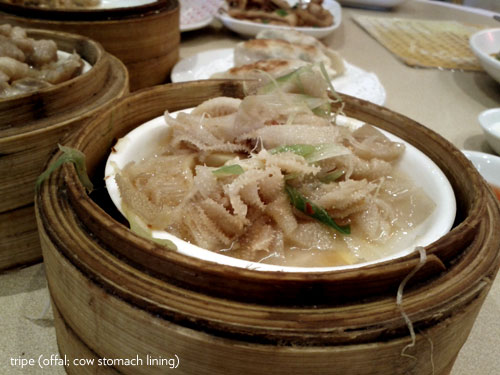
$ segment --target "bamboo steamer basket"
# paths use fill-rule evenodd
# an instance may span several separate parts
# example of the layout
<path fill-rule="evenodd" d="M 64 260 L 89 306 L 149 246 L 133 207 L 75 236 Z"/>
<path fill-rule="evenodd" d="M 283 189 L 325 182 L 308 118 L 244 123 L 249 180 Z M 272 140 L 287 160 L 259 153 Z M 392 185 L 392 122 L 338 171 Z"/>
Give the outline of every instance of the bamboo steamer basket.
<path fill-rule="evenodd" d="M 62 10 L 48 9 L 18 5 L 0 2 L 0 21 L 28 28 L 47 29 L 73 33 L 83 35 L 102 44 L 106 51 L 119 58 L 127 67 L 130 77 L 130 91 L 163 83 L 168 80 L 171 69 L 177 61 L 179 56 L 180 31 L 179 26 L 179 5 L 177 0 L 152 0 L 151 3 L 139 6 L 104 9 L 76 10 Z"/>
<path fill-rule="evenodd" d="M 92 66 L 89 71 L 61 84 L 35 92 L 8 98 L 0 99 L 0 195 L 2 199 L 0 203 L 0 270 L 14 267 L 38 261 L 42 256 L 37 231 L 33 203 L 36 179 L 43 169 L 44 164 L 59 140 L 65 137 L 72 131 L 81 126 L 91 117 L 128 92 L 128 78 L 125 66 L 117 59 L 104 51 L 100 44 L 82 36 L 58 32 L 28 29 L 28 36 L 37 39 L 50 39 L 56 42 L 59 50 L 69 52 L 75 51 Z"/>
<path fill-rule="evenodd" d="M 420 262 L 419 255 L 414 253 L 402 258 L 357 269 L 317 273 L 265 272 L 220 265 L 182 255 L 132 233 L 114 209 L 104 189 L 98 188 L 89 195 L 78 180 L 73 166 L 66 165 L 54 173 L 36 196 L 36 211 L 60 351 L 70 359 L 68 374 L 161 374 L 172 364 L 180 374 L 355 374 L 359 375 L 390 374 L 446 375 L 450 372 L 457 354 L 467 338 L 500 264 L 500 208 L 491 191 L 469 161 L 447 141 L 427 128 L 401 115 L 362 100 L 344 96 L 346 114 L 376 125 L 408 141 L 432 158 L 446 174 L 456 194 L 458 206 L 457 217 L 451 232 L 426 247 L 427 261 L 406 286 L 402 306 L 416 330 L 415 346 L 403 352 L 403 348 L 412 342 L 406 322 L 396 304 L 396 292 L 400 283 Z M 102 185 L 103 166 L 110 150 L 109 144 L 142 123 L 163 113 L 194 106 L 206 99 L 221 95 L 239 97 L 244 94 L 239 82 L 214 80 L 159 86 L 126 97 L 95 118 L 73 138 L 69 145 L 85 152 L 88 171 L 93 181 Z M 94 359 L 94 366 L 72 366 L 72 359 Z M 119 360 L 142 360 L 141 366 L 128 366 Z M 171 360 L 168 364 L 154 365 L 150 358 Z M 103 359 L 115 361 L 102 366 Z M 107 126 L 111 120 L 114 125 L 110 132 Z"/>

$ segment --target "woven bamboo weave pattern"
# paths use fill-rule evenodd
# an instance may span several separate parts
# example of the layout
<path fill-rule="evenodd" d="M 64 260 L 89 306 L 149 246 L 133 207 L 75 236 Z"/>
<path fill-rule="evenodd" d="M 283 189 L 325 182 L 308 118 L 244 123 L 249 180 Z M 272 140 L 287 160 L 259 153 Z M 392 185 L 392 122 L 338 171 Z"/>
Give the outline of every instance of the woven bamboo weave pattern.
<path fill-rule="evenodd" d="M 453 21 L 439 21 L 359 16 L 354 19 L 361 27 L 392 53 L 409 66 L 477 71 L 483 70 L 469 46 L 469 36 L 481 29 L 481 26 L 468 25 Z"/>

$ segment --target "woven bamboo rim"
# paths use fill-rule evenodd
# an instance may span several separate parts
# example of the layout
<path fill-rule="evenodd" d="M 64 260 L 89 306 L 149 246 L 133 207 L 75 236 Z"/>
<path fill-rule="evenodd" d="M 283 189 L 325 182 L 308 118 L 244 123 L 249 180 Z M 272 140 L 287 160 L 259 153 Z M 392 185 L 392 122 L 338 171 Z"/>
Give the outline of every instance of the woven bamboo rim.
<path fill-rule="evenodd" d="M 55 86 L 35 92 L 0 100 L 0 197 L 0 217 L 2 218 L 0 226 L 0 270 L 39 260 L 42 255 L 36 231 L 36 225 L 33 210 L 33 198 L 36 179 L 43 169 L 44 163 L 59 141 L 118 98 L 128 93 L 128 76 L 125 66 L 117 59 L 105 52 L 101 45 L 85 37 L 59 32 L 36 30 L 28 30 L 28 36 L 38 39 L 51 39 L 57 42 L 58 49 L 69 52 L 77 51 L 93 67 L 88 72 Z"/>
<path fill-rule="evenodd" d="M 70 11 L 66 10 L 51 10 L 7 4 L 0 2 L 0 17 L 6 22 L 27 28 L 47 29 L 83 35 L 102 44 L 107 52 L 120 59 L 126 66 L 129 72 L 130 86 L 131 91 L 167 82 L 172 68 L 178 59 L 180 38 L 179 17 L 180 8 L 177 0 L 158 0 L 151 3 L 140 6 L 107 9 Z"/>
<path fill-rule="evenodd" d="M 90 199 L 77 179 L 73 167 L 66 166 L 53 175 L 37 197 L 37 214 L 52 300 L 57 313 L 59 342 L 62 353 L 92 353 L 98 358 L 132 358 L 136 356 L 178 354 L 185 367 L 176 371 L 187 374 L 285 373 L 346 374 L 447 374 L 467 336 L 499 266 L 500 212 L 494 197 L 478 174 L 458 150 L 430 130 L 390 111 L 346 96 L 345 112 L 389 130 L 417 146 L 437 162 L 450 179 L 459 200 L 457 221 L 451 232 L 427 248 L 430 260 L 405 291 L 403 307 L 418 331 L 413 359 L 401 355 L 402 348 L 410 342 L 408 329 L 395 303 L 397 286 L 418 262 L 414 255 L 361 270 L 336 271 L 318 275 L 264 272 L 235 269 L 189 258 L 134 235 L 98 205 L 108 208 L 99 194 Z M 161 86 L 137 93 L 117 102 L 113 108 L 97 117 L 78 133 L 70 144 L 85 153 L 90 174 L 99 180 L 107 153 L 102 147 L 141 123 L 160 114 L 167 108 L 172 111 L 192 106 L 207 98 L 219 95 L 242 96 L 240 84 L 223 81 L 211 81 Z M 116 367 L 109 373 L 160 373 L 161 368 L 135 368 Z M 111 133 L 105 134 L 102 127 L 113 116 L 115 125 Z M 457 177 L 466 170 L 469 174 L 467 183 Z M 433 356 L 434 372 L 429 360 Z"/>
<path fill-rule="evenodd" d="M 131 7 L 123 7 L 99 9 L 100 8 L 70 8 L 66 9 L 58 8 L 46 8 L 29 5 L 12 4 L 7 2 L 2 2 L 0 6 L 0 11 L 11 14 L 21 14 L 26 17 L 50 20 L 59 20 L 72 21 L 85 20 L 89 21 L 102 20 L 116 20 L 128 17 L 135 17 L 138 13 L 145 14 L 162 10 L 167 2 L 167 0 L 156 0 L 142 5 L 138 5 Z"/>
<path fill-rule="evenodd" d="M 175 252 L 165 252 L 129 232 L 125 226 L 114 226 L 109 230 L 109 218 L 85 193 L 79 185 L 70 185 L 69 190 L 75 209 L 91 231 L 99 235 L 108 246 L 119 248 L 122 255 L 163 277 L 175 278 L 176 282 L 194 288 L 200 288 L 207 293 L 235 298 L 251 299 L 263 303 L 289 303 L 302 294 L 313 304 L 333 295 L 337 298 L 357 298 L 373 294 L 391 287 L 398 287 L 400 277 L 409 273 L 419 262 L 418 254 L 411 254 L 398 260 L 364 267 L 362 271 L 354 270 L 316 274 L 270 273 L 234 269 L 187 258 Z M 458 220 L 451 233 L 427 247 L 428 261 L 415 280 L 426 279 L 429 275 L 442 271 L 475 236 L 480 219 L 484 216 L 485 208 L 482 204 L 486 193 L 482 179 L 469 161 L 456 149 L 439 135 L 409 119 L 388 110 L 350 97 L 344 110 L 348 114 L 381 127 L 408 141 L 431 157 L 445 172 L 456 192 L 458 204 Z M 201 83 L 172 85 L 166 88 L 152 89 L 126 99 L 95 121 L 88 125 L 74 145 L 87 154 L 89 171 L 94 171 L 107 156 L 109 144 L 136 126 L 154 117 L 161 115 L 166 107 L 171 111 L 196 105 L 205 98 L 222 93 L 242 96 L 241 87 L 228 83 Z M 352 295 L 352 291 L 346 292 L 346 284 L 364 282 L 366 289 L 357 291 L 358 295 Z M 115 133 L 104 134 L 95 140 L 112 118 L 115 124 Z M 231 289 L 226 288 L 225 281 L 229 274 L 234 276 Z M 199 274 L 200 267 L 204 270 L 203 277 L 191 278 L 191 274 Z M 467 181 L 460 177 L 464 173 L 469 177 Z M 448 168 L 455 163 L 460 166 L 454 169 Z M 258 285 L 248 285 L 257 278 Z M 134 103 L 141 103 L 141 108 L 137 109 Z M 449 246 L 457 241 L 461 246 Z M 180 274 L 179 267 L 184 271 Z M 133 114 L 129 108 L 134 108 Z M 380 273 L 382 267 L 385 273 Z"/>

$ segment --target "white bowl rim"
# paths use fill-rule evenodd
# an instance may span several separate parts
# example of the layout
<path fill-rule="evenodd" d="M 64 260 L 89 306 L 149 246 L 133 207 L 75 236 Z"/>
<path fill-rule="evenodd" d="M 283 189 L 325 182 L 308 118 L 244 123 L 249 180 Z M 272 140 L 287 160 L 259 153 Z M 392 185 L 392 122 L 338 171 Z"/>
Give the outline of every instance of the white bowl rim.
<path fill-rule="evenodd" d="M 480 30 L 472 34 L 469 39 L 469 44 L 472 49 L 484 59 L 488 61 L 493 62 L 498 65 L 499 69 L 500 67 L 500 61 L 494 58 L 487 53 L 485 52 L 477 46 L 477 40 L 482 37 L 483 37 L 484 34 L 492 33 L 492 32 L 496 33 L 500 33 L 500 28 L 490 28 L 486 29 Z"/>
<path fill-rule="evenodd" d="M 404 257 L 414 251 L 416 246 L 426 246 L 448 233 L 454 223 L 456 211 L 456 202 L 453 189 L 445 175 L 429 157 L 407 142 L 389 133 L 381 130 L 393 140 L 405 143 L 406 147 L 405 155 L 409 154 L 420 158 L 434 179 L 440 182 L 435 184 L 434 189 L 440 190 L 439 200 L 435 200 L 436 208 L 431 216 L 435 215 L 433 222 L 441 225 L 439 228 L 435 227 L 425 233 L 428 238 L 421 239 L 416 243 L 404 250 L 373 261 L 341 266 L 325 267 L 309 267 L 281 266 L 247 261 L 228 256 L 198 247 L 164 231 L 153 231 L 153 237 L 161 239 L 168 239 L 176 244 L 178 252 L 198 259 L 241 268 L 262 271 L 316 273 L 336 271 L 351 269 L 360 269 L 364 267 Z M 123 148 L 127 149 L 133 143 L 132 139 L 140 139 L 139 136 L 156 131 L 166 130 L 167 126 L 162 115 L 139 126 L 118 140 L 108 158 L 105 169 L 105 181 L 108 192 L 113 202 L 122 214 L 121 199 L 114 177 L 118 168 L 123 167 L 133 159 L 127 159 L 125 163 L 117 157 L 123 153 Z M 362 122 L 351 118 L 352 124 L 356 122 L 358 127 Z M 131 154 L 137 155 L 134 150 Z M 152 140 L 158 138 L 151 136 Z M 441 207 L 440 212 L 437 207 Z"/>
<path fill-rule="evenodd" d="M 500 156 L 498 156 L 491 154 L 479 151 L 471 150 L 461 150 L 464 155 L 470 160 L 481 175 L 489 184 L 494 185 L 500 188 L 500 173 L 496 174 L 485 174 L 480 165 L 476 165 L 482 162 L 491 163 L 498 166 L 500 172 Z M 495 176 L 497 179 L 493 181 L 493 179 L 489 176 Z"/>
<path fill-rule="evenodd" d="M 478 116 L 478 121 L 481 127 L 486 130 L 490 130 L 491 125 L 500 121 L 500 107 L 494 107 L 496 108 L 491 108 L 481 111 Z M 499 117 L 499 121 L 493 122 L 488 122 L 486 121 L 486 117 L 490 115 L 497 113 Z"/>

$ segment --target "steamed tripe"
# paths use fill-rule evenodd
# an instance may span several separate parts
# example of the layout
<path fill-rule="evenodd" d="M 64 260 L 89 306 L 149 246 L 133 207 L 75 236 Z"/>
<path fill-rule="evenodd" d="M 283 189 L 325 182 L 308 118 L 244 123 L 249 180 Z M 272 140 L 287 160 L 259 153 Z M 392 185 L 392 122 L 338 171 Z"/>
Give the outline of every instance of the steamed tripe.
<path fill-rule="evenodd" d="M 124 210 L 132 222 L 144 221 L 140 227 L 166 231 L 186 241 L 206 249 L 245 260 L 290 266 L 335 266 L 374 260 L 392 254 L 413 243 L 416 235 L 413 229 L 433 211 L 434 202 L 396 167 L 405 150 L 404 144 L 392 141 L 369 124 L 355 130 L 336 124 L 339 114 L 332 110 L 333 95 L 327 78 L 306 66 L 290 74 L 286 80 L 278 78 L 262 91 L 242 98 L 217 97 L 204 102 L 189 112 L 165 113 L 166 135 L 152 156 L 128 165 L 116 175 Z"/>

